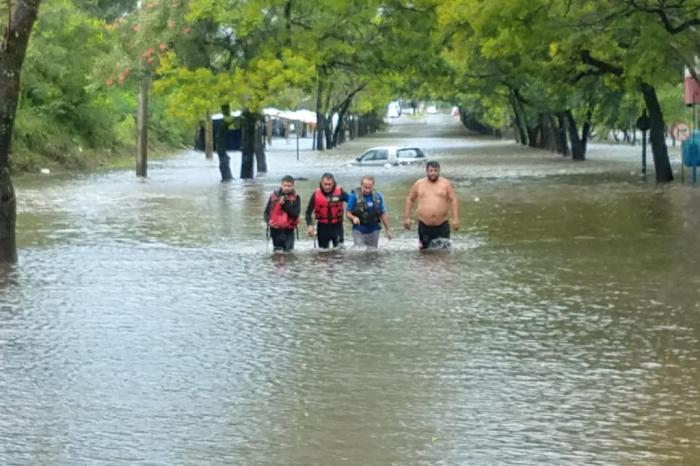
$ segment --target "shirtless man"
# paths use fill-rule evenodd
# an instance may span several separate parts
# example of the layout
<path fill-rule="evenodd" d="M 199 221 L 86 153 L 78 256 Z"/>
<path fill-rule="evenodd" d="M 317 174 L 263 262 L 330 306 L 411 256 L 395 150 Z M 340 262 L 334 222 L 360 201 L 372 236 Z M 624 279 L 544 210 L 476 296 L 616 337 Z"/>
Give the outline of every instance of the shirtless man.
<path fill-rule="evenodd" d="M 415 182 L 406 200 L 404 212 L 403 224 L 406 229 L 411 229 L 411 212 L 414 202 L 418 199 L 418 206 L 416 210 L 416 214 L 419 221 L 418 233 L 421 250 L 429 247 L 431 241 L 438 238 L 450 238 L 450 225 L 448 221 L 448 205 L 451 206 L 451 227 L 456 231 L 460 229 L 457 198 L 452 183 L 440 175 L 440 164 L 436 161 L 431 161 L 426 164 L 426 177 Z"/>

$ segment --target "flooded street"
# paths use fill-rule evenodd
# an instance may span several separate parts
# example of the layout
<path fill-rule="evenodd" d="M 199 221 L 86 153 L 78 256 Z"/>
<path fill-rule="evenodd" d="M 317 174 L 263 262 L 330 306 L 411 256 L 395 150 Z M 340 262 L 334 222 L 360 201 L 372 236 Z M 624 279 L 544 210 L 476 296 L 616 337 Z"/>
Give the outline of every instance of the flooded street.
<path fill-rule="evenodd" d="M 0 464 L 444 465 L 621 464 L 668 465 L 699 464 L 700 448 L 700 189 L 678 181 L 660 188 L 640 175 L 639 147 L 592 145 L 587 162 L 577 163 L 554 154 L 522 148 L 510 141 L 470 136 L 448 116 L 437 115 L 392 124 L 385 133 L 355 140 L 326 154 L 302 150 L 297 162 L 294 139 L 274 141 L 268 153 L 269 173 L 253 181 L 219 182 L 218 162 L 191 151 L 150 165 L 148 180 L 137 180 L 132 171 L 17 179 L 19 265 L 0 275 Z M 294 254 L 271 256 L 261 216 L 268 196 L 285 173 L 306 179 L 296 182 L 304 206 L 325 171 L 331 171 L 349 192 L 366 172 L 374 175 L 386 201 L 396 237 L 389 243 L 382 232 L 379 250 L 317 251 L 301 229 Z M 391 143 L 417 145 L 442 164 L 442 174 L 456 183 L 462 230 L 453 235 L 455 250 L 449 253 L 419 253 L 416 232 L 401 229 L 402 206 L 413 182 L 424 174 L 422 166 L 362 168 L 347 164 L 368 147 Z M 231 166 L 237 179 L 241 154 L 233 153 Z"/>

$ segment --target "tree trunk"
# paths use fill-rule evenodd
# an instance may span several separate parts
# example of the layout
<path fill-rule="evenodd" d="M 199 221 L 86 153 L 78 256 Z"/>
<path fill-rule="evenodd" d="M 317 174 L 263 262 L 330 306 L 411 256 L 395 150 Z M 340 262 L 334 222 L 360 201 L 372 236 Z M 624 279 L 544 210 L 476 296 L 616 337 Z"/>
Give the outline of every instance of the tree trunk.
<path fill-rule="evenodd" d="M 136 175 L 140 177 L 147 177 L 148 131 L 148 98 L 150 83 L 150 79 L 145 75 L 141 78 L 140 85 L 140 89 L 138 97 L 137 124 L 137 145 L 136 168 Z"/>
<path fill-rule="evenodd" d="M 213 125 L 210 112 L 208 110 L 206 113 L 205 127 L 204 125 L 205 133 L 204 137 L 205 141 L 205 157 L 209 160 L 213 159 Z"/>
<path fill-rule="evenodd" d="M 662 111 L 654 87 L 646 83 L 642 83 L 641 88 L 650 122 L 650 143 L 651 143 L 656 176 L 656 181 L 661 183 L 665 182 L 669 182 L 673 180 L 673 176 L 664 135 L 665 126 Z"/>
<path fill-rule="evenodd" d="M 340 145 L 344 140 L 344 135 L 345 127 L 344 120 L 345 122 L 345 117 L 349 104 L 340 109 L 338 123 L 336 127 L 332 137 L 334 146 L 336 147 Z"/>
<path fill-rule="evenodd" d="M 592 110 L 590 106 L 589 109 L 586 111 L 584 125 L 583 125 L 581 138 L 583 149 L 584 158 L 585 160 L 585 155 L 587 151 L 587 144 L 591 136 L 592 128 L 592 123 L 591 125 L 592 117 Z"/>
<path fill-rule="evenodd" d="M 354 140 L 357 136 L 357 119 L 355 115 L 351 114 L 349 118 L 349 138 L 350 140 Z"/>
<path fill-rule="evenodd" d="M 529 145 L 528 131 L 527 124 L 523 109 L 517 94 L 514 90 L 511 89 L 510 96 L 510 102 L 514 112 L 516 128 L 518 132 L 519 138 L 518 142 L 522 145 Z"/>
<path fill-rule="evenodd" d="M 570 142 L 572 155 L 573 160 L 584 161 L 585 159 L 585 145 L 579 136 L 577 126 L 571 110 L 566 110 L 564 114 Z"/>
<path fill-rule="evenodd" d="M 16 203 L 15 194 L 9 171 L 9 167 L 12 137 L 20 88 L 20 75 L 31 31 L 38 13 L 40 0 L 25 0 L 18 3 L 6 27 L 4 39 L 0 47 L 0 263 L 15 263 L 17 259 L 16 238 Z"/>
<path fill-rule="evenodd" d="M 553 118 L 548 114 L 542 114 L 540 118 L 542 129 L 543 127 L 543 139 L 542 144 L 543 148 L 553 152 L 556 151 L 556 128 L 553 122 Z"/>
<path fill-rule="evenodd" d="M 15 263 L 17 260 L 17 255 L 15 234 L 16 218 L 16 202 L 14 190 L 8 167 L 2 167 L 0 170 L 0 264 L 5 263 Z"/>
<path fill-rule="evenodd" d="M 258 115 L 258 121 L 255 127 L 255 139 L 254 148 L 257 167 L 257 173 L 266 173 L 267 171 L 266 156 L 264 146 L 264 120 Z"/>
<path fill-rule="evenodd" d="M 240 179 L 250 179 L 254 178 L 254 164 L 255 150 L 256 128 L 257 119 L 255 114 L 248 109 L 246 109 L 242 112 L 241 119 L 241 162 Z"/>
<path fill-rule="evenodd" d="M 325 139 L 326 143 L 326 148 L 331 149 L 334 147 L 333 142 L 332 131 L 333 117 L 332 119 L 333 113 L 327 118 L 325 119 L 324 132 Z"/>
<path fill-rule="evenodd" d="M 316 116 L 317 122 L 316 130 L 315 131 L 316 145 L 315 149 L 318 151 L 323 151 L 325 147 L 324 143 L 325 123 L 325 118 L 323 114 L 317 112 Z"/>
<path fill-rule="evenodd" d="M 320 151 L 324 151 L 324 129 L 325 121 L 323 109 L 323 82 L 320 76 L 318 79 L 317 91 L 316 110 L 316 121 L 317 121 L 315 133 L 315 150 Z"/>
<path fill-rule="evenodd" d="M 568 143 L 566 133 L 566 117 L 562 112 L 558 112 L 556 116 L 557 116 L 557 142 L 558 152 L 564 156 L 568 156 L 569 152 Z"/>

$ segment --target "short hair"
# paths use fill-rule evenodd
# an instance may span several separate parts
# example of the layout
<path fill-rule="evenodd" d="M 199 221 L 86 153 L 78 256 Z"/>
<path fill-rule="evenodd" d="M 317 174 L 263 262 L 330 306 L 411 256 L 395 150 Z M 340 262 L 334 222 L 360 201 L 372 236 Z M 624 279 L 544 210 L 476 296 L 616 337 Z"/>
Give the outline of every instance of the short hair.
<path fill-rule="evenodd" d="M 426 164 L 426 169 L 431 168 L 431 167 L 439 170 L 440 169 L 440 165 L 438 161 L 428 161 Z"/>
<path fill-rule="evenodd" d="M 290 182 L 290 183 L 294 184 L 295 180 L 294 179 L 291 175 L 287 175 L 283 177 L 281 181 L 282 183 L 286 182 Z"/>
<path fill-rule="evenodd" d="M 335 179 L 333 174 L 329 172 L 327 172 L 322 175 L 322 180 L 325 179 L 329 179 L 333 181 L 335 183 L 336 180 Z"/>
<path fill-rule="evenodd" d="M 362 182 L 366 180 L 370 181 L 374 184 L 375 183 L 375 179 L 374 176 L 370 175 L 365 175 L 361 178 L 361 182 L 360 184 L 362 184 Z"/>

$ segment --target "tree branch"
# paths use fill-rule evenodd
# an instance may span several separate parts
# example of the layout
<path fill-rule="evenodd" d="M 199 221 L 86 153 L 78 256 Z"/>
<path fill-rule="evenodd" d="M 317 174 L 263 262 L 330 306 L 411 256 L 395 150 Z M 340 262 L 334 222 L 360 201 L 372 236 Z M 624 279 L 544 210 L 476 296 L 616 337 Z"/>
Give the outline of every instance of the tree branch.
<path fill-rule="evenodd" d="M 661 20 L 667 32 L 673 34 L 677 34 L 692 26 L 700 25 L 700 18 L 694 18 L 686 21 L 675 26 L 672 23 L 664 7 L 665 3 L 663 1 L 658 3 L 663 6 L 660 8 L 652 8 L 641 5 L 635 0 L 629 0 L 629 2 L 633 7 L 639 11 L 657 15 Z"/>
<path fill-rule="evenodd" d="M 581 50 L 581 58 L 584 63 L 597 69 L 603 72 L 611 74 L 618 76 L 622 75 L 624 71 L 622 67 L 605 62 L 596 58 L 592 57 L 589 50 Z"/>

